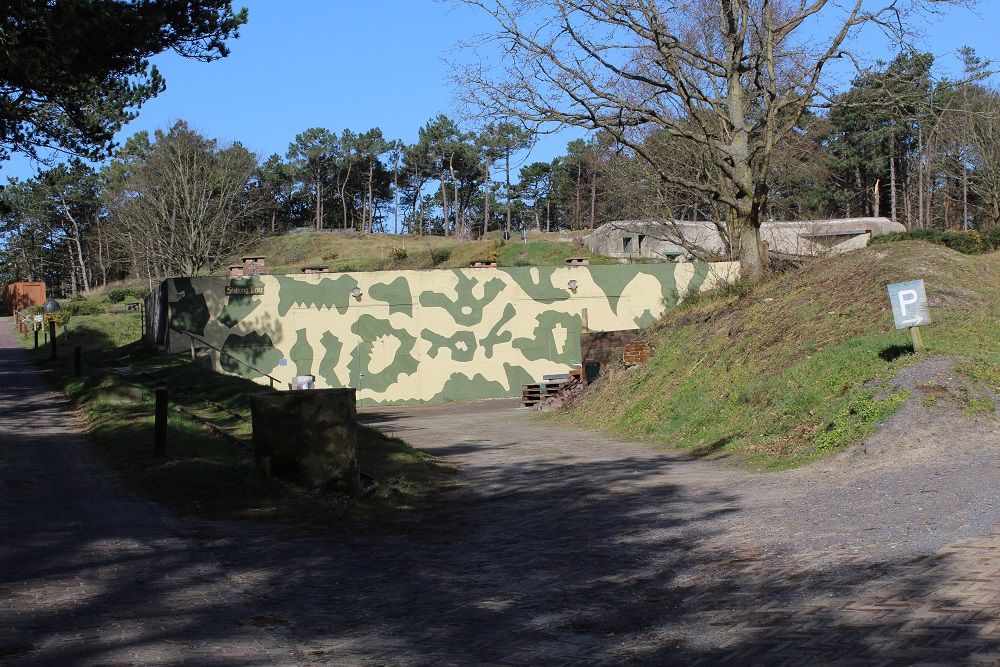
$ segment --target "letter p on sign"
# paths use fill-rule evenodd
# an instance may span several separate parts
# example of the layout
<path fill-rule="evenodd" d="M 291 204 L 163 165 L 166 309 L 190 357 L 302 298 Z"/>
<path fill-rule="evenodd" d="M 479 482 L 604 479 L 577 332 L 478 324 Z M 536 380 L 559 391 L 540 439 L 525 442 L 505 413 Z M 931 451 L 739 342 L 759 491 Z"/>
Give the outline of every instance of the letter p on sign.
<path fill-rule="evenodd" d="M 895 328 L 900 329 L 918 326 L 931 323 L 924 284 L 922 280 L 915 280 L 901 283 L 887 285 L 894 318 Z"/>

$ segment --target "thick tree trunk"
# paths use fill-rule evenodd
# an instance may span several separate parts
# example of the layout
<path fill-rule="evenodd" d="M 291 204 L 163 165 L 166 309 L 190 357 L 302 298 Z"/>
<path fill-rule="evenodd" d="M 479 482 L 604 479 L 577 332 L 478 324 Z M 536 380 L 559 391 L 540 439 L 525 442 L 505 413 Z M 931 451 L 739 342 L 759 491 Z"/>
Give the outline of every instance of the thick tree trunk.
<path fill-rule="evenodd" d="M 740 225 L 739 244 L 740 275 L 744 281 L 754 281 L 759 280 L 769 271 L 770 267 L 767 245 L 760 237 L 760 228 L 748 223 Z"/>

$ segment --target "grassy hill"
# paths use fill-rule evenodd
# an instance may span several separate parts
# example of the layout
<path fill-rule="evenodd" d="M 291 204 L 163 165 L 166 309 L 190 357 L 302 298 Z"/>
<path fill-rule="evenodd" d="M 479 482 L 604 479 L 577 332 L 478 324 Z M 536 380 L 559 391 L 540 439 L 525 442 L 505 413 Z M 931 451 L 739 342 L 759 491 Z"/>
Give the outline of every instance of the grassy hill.
<path fill-rule="evenodd" d="M 993 403 L 975 399 L 977 387 L 1000 389 L 1000 289 L 1000 253 L 971 256 L 925 242 L 909 241 L 874 246 L 844 256 L 818 261 L 752 287 L 733 288 L 692 301 L 670 313 L 647 334 L 656 351 L 652 360 L 639 368 L 613 370 L 598 381 L 572 411 L 555 417 L 690 451 L 698 457 L 730 457 L 771 470 L 800 465 L 843 448 L 871 434 L 909 395 L 891 388 L 889 381 L 898 370 L 927 356 L 913 354 L 908 331 L 895 331 L 885 284 L 916 278 L 925 279 L 933 323 L 921 329 L 930 354 L 957 355 L 969 410 L 993 410 Z"/>
<path fill-rule="evenodd" d="M 530 233 L 526 244 L 518 239 L 504 244 L 496 233 L 484 241 L 464 241 L 448 237 L 377 234 L 368 236 L 352 234 L 306 232 L 265 238 L 240 255 L 265 255 L 269 273 L 298 273 L 306 265 L 327 265 L 333 272 L 406 269 L 459 268 L 476 259 L 495 259 L 503 266 L 530 265 L 562 265 L 567 257 L 589 257 L 594 264 L 614 262 L 614 260 L 592 253 L 580 244 L 575 237 L 561 234 Z M 233 257 L 233 263 L 238 263 L 239 257 Z"/>

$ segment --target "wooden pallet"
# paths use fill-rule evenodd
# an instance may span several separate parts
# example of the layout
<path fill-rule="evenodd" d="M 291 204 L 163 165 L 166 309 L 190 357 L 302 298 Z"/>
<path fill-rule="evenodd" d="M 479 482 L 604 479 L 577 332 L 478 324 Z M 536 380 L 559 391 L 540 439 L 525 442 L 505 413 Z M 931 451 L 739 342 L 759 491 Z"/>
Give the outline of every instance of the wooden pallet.
<path fill-rule="evenodd" d="M 527 384 L 522 386 L 522 405 L 525 407 L 531 407 L 543 400 L 557 395 L 560 390 L 569 384 L 569 382 L 563 381 L 555 381 L 532 384 Z"/>

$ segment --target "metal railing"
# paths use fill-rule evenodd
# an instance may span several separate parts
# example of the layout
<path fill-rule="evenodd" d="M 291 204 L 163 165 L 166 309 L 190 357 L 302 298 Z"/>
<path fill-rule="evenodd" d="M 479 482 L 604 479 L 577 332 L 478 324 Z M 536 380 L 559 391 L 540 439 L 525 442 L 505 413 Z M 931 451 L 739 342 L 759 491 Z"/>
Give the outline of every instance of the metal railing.
<path fill-rule="evenodd" d="M 259 375 L 268 378 L 270 386 L 273 390 L 276 382 L 280 387 L 282 381 L 260 370 L 229 353 L 214 345 L 202 337 L 185 330 L 169 325 L 170 330 L 189 337 L 192 361 L 196 355 L 196 350 L 195 341 L 219 353 L 220 357 L 223 355 Z"/>

